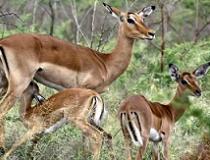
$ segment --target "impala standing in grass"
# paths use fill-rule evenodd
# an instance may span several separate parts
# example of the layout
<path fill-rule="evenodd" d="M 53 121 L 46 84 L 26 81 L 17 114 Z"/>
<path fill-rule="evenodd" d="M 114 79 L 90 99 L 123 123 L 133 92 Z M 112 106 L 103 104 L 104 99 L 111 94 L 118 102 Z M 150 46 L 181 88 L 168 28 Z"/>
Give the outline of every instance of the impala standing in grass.
<path fill-rule="evenodd" d="M 81 129 L 84 134 L 92 139 L 92 148 L 94 156 L 93 157 L 94 160 L 99 159 L 101 146 L 102 144 L 103 138 L 106 138 L 108 141 L 111 148 L 111 135 L 105 132 L 100 126 L 101 121 L 103 120 L 106 114 L 106 109 L 103 101 L 99 94 L 92 90 L 88 89 L 80 88 L 76 88 L 66 89 L 50 97 L 49 99 L 45 100 L 39 93 L 38 85 L 32 81 L 24 92 L 21 99 L 22 105 L 24 108 L 23 117 L 23 121 L 28 130 L 22 137 L 15 142 L 11 148 L 6 153 L 3 158 L 5 159 L 19 146 L 28 140 L 32 139 L 34 136 L 41 135 L 53 132 L 62 126 L 67 123 L 73 124 L 77 127 Z M 33 107 L 32 108 L 31 104 L 33 97 L 40 103 Z"/>
<path fill-rule="evenodd" d="M 110 6 L 104 3 L 104 5 L 108 12 L 119 20 L 119 27 L 117 45 L 110 54 L 99 53 L 93 49 L 63 41 L 57 38 L 48 35 L 30 34 L 16 34 L 3 39 L 0 42 L 0 56 L 3 67 L 8 83 L 8 88 L 6 93 L 0 104 L 0 153 L 3 149 L 4 139 L 4 129 L 3 120 L 6 114 L 27 87 L 32 80 L 33 79 L 49 87 L 61 90 L 66 88 L 79 87 L 92 89 L 100 93 L 104 91 L 109 85 L 125 71 L 129 64 L 131 57 L 133 44 L 135 39 L 147 39 L 152 40 L 155 36 L 154 31 L 147 27 L 144 23 L 144 18 L 150 15 L 156 7 L 154 6 L 149 6 L 138 12 L 123 12 L 116 8 Z"/>
<path fill-rule="evenodd" d="M 179 73 L 178 69 L 175 65 L 171 64 L 169 65 L 169 69 L 172 80 L 173 79 L 178 83 L 177 90 L 175 96 L 169 104 L 162 104 L 158 102 L 152 102 L 148 100 L 143 96 L 139 95 L 128 97 L 120 106 L 119 113 L 119 117 L 125 141 L 128 156 L 128 160 L 131 160 L 131 147 L 132 143 L 140 148 L 138 153 L 136 157 L 137 160 L 141 160 L 143 156 L 149 140 L 153 142 L 153 151 L 154 159 L 159 159 L 158 142 L 162 142 L 164 147 L 163 156 L 164 160 L 168 160 L 168 154 L 169 138 L 174 125 L 177 120 L 182 116 L 186 109 L 188 109 L 190 105 L 189 96 L 201 97 L 201 90 L 198 84 L 197 79 L 205 75 L 210 67 L 210 61 L 209 63 L 204 64 L 199 67 L 192 73 L 188 72 Z"/>

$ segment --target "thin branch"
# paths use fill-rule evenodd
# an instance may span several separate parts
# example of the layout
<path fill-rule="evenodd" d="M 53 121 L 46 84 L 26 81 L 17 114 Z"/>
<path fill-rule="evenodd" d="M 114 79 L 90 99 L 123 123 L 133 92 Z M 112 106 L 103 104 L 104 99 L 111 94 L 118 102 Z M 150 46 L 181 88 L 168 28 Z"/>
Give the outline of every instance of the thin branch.
<path fill-rule="evenodd" d="M 0 18 L 3 17 L 10 16 L 14 16 L 19 20 L 22 22 L 25 22 L 15 13 L 6 11 L 8 12 L 6 13 L 5 13 L 1 11 L 0 10 L 1 15 L 0 13 Z"/>
<path fill-rule="evenodd" d="M 70 17 L 66 11 L 66 10 L 62 2 L 63 1 L 59 1 L 60 4 L 64 13 L 64 14 L 67 18 L 71 18 Z"/>
<path fill-rule="evenodd" d="M 90 12 L 91 10 L 92 12 L 93 7 L 90 7 L 86 13 L 85 12 L 85 16 L 84 14 L 83 17 L 81 21 L 80 22 L 80 26 L 82 26 L 82 25 L 86 19 L 86 18 Z"/>
<path fill-rule="evenodd" d="M 86 37 L 82 31 L 79 23 L 77 18 L 76 5 L 74 0 L 71 2 L 71 10 L 75 24 L 76 24 L 77 31 L 76 32 L 76 43 L 78 43 L 79 37 L 79 32 L 80 32 L 84 39 L 87 45 L 90 46 L 89 43 L 88 39 Z"/>
<path fill-rule="evenodd" d="M 160 51 L 161 51 L 161 48 L 154 44 L 153 42 L 149 41 L 149 45 L 150 44 L 154 47 Z"/>
<path fill-rule="evenodd" d="M 41 6 L 41 9 L 45 12 L 50 16 L 50 11 L 49 13 L 48 9 L 43 6 Z"/>
<path fill-rule="evenodd" d="M 174 27 L 171 23 L 172 22 L 168 22 L 169 27 L 177 34 L 179 38 L 181 38 L 182 41 L 184 41 L 183 36 L 179 34 L 181 33 L 178 31 L 177 31 L 176 27 Z"/>
<path fill-rule="evenodd" d="M 17 28 L 17 25 L 9 23 L 6 23 L 2 22 L 4 23 L 0 22 L 0 24 L 8 26 L 11 26 Z"/>
<path fill-rule="evenodd" d="M 103 41 L 103 37 L 105 32 L 105 24 L 107 17 L 107 13 L 104 18 L 103 23 L 100 29 L 101 33 L 100 31 L 101 35 L 100 33 L 98 44 L 97 46 L 97 50 L 98 52 L 101 46 Z"/>
<path fill-rule="evenodd" d="M 164 9 L 164 4 L 162 3 L 160 4 L 161 14 L 161 29 L 162 27 L 161 34 L 161 61 L 160 59 L 161 67 L 160 65 L 161 72 L 163 72 L 164 66 L 164 59 L 163 61 L 164 56 L 165 44 L 165 24 Z"/>
<path fill-rule="evenodd" d="M 112 28 L 108 28 L 105 32 L 109 31 L 109 34 L 107 38 L 105 39 L 103 47 L 102 46 L 101 50 L 102 52 L 105 46 L 105 44 L 107 44 L 110 38 L 113 36 L 114 32 L 115 29 L 118 24 L 119 23 L 115 23 L 113 27 Z"/>
<path fill-rule="evenodd" d="M 195 7 L 195 30 L 194 28 L 195 33 L 194 31 L 195 35 L 194 35 L 196 38 L 196 33 L 198 29 L 199 19 L 199 0 L 196 0 Z M 194 39 L 195 39 L 195 38 L 194 37 Z"/>
<path fill-rule="evenodd" d="M 138 0 L 134 0 L 129 6 L 128 10 L 130 10 Z"/>
<path fill-rule="evenodd" d="M 90 42 L 91 40 L 90 44 L 90 48 L 92 48 L 93 42 L 94 26 L 95 18 L 96 7 L 97 5 L 97 0 L 95 0 L 94 4 L 92 17 L 91 30 L 91 37 Z"/>
<path fill-rule="evenodd" d="M 34 0 L 33 8 L 32 21 L 33 26 L 35 23 L 36 17 L 36 13 L 38 5 L 38 0 Z"/>
<path fill-rule="evenodd" d="M 50 14 L 51 20 L 50 31 L 50 35 L 53 35 L 54 31 L 55 15 L 54 9 L 53 6 L 52 2 L 53 4 L 52 0 L 49 0 L 49 1 Z"/>
<path fill-rule="evenodd" d="M 207 26 L 210 25 L 210 21 L 208 21 L 196 32 L 194 42 L 196 43 L 197 42 L 202 31 L 204 31 Z"/>

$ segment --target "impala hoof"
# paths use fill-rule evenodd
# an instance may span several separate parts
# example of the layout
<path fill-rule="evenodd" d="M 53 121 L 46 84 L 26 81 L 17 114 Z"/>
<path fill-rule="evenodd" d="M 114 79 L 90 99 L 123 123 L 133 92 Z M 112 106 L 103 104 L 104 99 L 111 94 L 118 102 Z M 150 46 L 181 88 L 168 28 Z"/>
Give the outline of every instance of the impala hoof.
<path fill-rule="evenodd" d="M 0 147 L 0 157 L 4 155 L 5 153 L 5 151 L 3 147 Z"/>

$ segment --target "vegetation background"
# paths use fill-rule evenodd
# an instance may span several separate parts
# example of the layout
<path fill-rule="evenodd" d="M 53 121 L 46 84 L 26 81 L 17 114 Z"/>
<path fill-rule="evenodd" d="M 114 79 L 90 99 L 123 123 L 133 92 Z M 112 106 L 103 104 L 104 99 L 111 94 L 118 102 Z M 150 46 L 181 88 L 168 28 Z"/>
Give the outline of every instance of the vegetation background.
<path fill-rule="evenodd" d="M 113 135 L 114 151 L 117 159 L 122 160 L 126 158 L 123 139 L 119 124 L 116 117 L 118 108 L 121 100 L 130 95 L 135 94 L 143 94 L 152 101 L 169 102 L 175 93 L 176 85 L 170 78 L 168 74 L 168 63 L 172 62 L 176 64 L 183 70 L 191 71 L 201 64 L 210 61 L 210 0 L 204 0 L 105 0 L 106 3 L 124 10 L 137 11 L 150 4 L 156 5 L 157 9 L 150 17 L 146 19 L 148 25 L 156 31 L 156 39 L 152 41 L 146 41 L 140 40 L 136 41 L 131 62 L 126 72 L 121 76 L 110 86 L 109 90 L 102 95 L 107 105 L 109 112 L 108 118 L 103 127 Z M 65 40 L 91 47 L 104 52 L 109 51 L 113 48 L 116 42 L 116 37 L 118 24 L 117 20 L 107 13 L 100 0 L 0 0 L 0 37 L 2 38 L 15 33 L 30 32 L 49 34 Z M 192 104 L 190 108 L 176 124 L 171 138 L 170 157 L 171 160 L 187 159 L 198 159 L 199 155 L 207 148 L 202 149 L 202 144 L 209 144 L 208 140 L 210 133 L 210 72 L 206 77 L 199 81 L 203 90 L 201 98 L 191 98 Z M 33 151 L 30 151 L 31 142 L 29 142 L 18 149 L 10 158 L 12 160 L 29 160 L 29 154 L 36 160 L 84 160 L 91 159 L 91 155 L 88 151 L 88 145 L 83 143 L 80 131 L 69 124 L 56 132 L 42 138 L 35 147 Z M 7 115 L 6 127 L 7 129 L 6 146 L 8 147 L 26 131 L 21 121 L 19 121 L 18 104 Z M 47 97 L 56 92 L 56 91 L 40 85 L 42 94 Z M 101 154 L 101 160 L 108 160 L 109 156 L 105 145 Z M 149 147 L 144 159 L 151 159 L 150 147 Z M 203 158 L 200 155 L 200 159 L 208 160 L 207 156 Z M 197 152 L 196 148 L 201 148 Z M 136 152 L 137 148 L 133 151 Z"/>

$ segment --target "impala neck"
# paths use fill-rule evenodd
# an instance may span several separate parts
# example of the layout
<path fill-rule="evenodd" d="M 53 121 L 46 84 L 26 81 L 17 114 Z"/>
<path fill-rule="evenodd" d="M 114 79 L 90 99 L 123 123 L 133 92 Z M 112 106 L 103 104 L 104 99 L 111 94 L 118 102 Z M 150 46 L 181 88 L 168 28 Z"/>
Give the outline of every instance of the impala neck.
<path fill-rule="evenodd" d="M 109 77 L 109 81 L 108 83 L 113 81 L 114 80 L 125 71 L 128 66 L 129 65 L 132 53 L 132 49 L 134 41 L 134 39 L 128 38 L 125 34 L 121 25 L 119 28 L 117 44 L 116 46 L 111 53 L 112 54 L 106 54 L 105 60 L 105 65 L 106 65 Z"/>
<path fill-rule="evenodd" d="M 188 93 L 180 86 L 178 86 L 177 89 L 175 96 L 172 100 L 169 105 L 172 107 L 172 112 L 174 116 L 175 117 L 173 117 L 176 122 L 182 115 L 183 115 L 186 110 L 190 105 L 189 97 L 189 93 Z"/>

